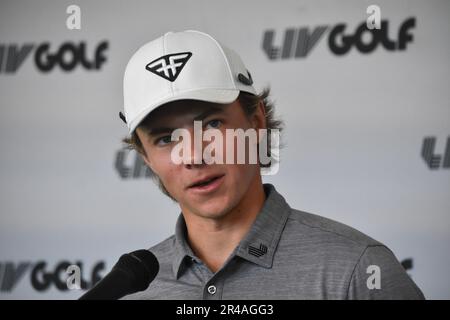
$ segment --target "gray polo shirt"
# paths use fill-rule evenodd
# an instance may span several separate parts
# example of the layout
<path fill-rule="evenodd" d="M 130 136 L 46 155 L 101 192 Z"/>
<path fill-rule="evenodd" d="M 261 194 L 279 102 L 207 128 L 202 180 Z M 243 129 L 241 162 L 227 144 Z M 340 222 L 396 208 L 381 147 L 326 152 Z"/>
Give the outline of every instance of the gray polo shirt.
<path fill-rule="evenodd" d="M 405 271 L 394 255 L 386 246 L 356 230 L 347 226 L 320 216 L 292 209 L 271 184 L 265 184 L 266 201 L 248 233 L 232 253 L 220 270 L 214 273 L 193 253 L 186 239 L 187 230 L 183 215 L 179 215 L 175 234 L 150 249 L 156 256 L 160 264 L 159 273 L 147 290 L 123 297 L 125 299 L 202 299 L 209 300 L 232 299 L 424 299 L 423 294 Z"/>

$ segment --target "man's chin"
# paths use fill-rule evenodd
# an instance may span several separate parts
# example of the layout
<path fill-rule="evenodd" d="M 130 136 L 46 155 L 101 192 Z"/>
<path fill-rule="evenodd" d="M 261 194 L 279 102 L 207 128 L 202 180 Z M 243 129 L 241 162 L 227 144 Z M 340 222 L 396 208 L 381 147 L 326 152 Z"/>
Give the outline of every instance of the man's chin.
<path fill-rule="evenodd" d="M 192 212 L 196 214 L 196 215 L 206 219 L 211 219 L 216 220 L 225 217 L 230 210 L 229 210 L 228 206 L 227 206 L 223 204 L 218 204 L 206 203 L 200 204 L 196 203 L 191 206 L 192 210 Z"/>
<path fill-rule="evenodd" d="M 185 206 L 190 211 L 197 216 L 207 219 L 221 219 L 227 215 L 231 211 L 235 205 L 232 195 L 228 194 L 218 194 L 207 199 L 198 200 L 194 197 L 190 197 L 186 199 Z"/>
<path fill-rule="evenodd" d="M 212 219 L 214 220 L 224 218 L 222 217 L 226 216 L 227 211 L 223 209 L 217 208 L 210 208 L 212 209 L 204 208 L 197 208 L 196 212 L 198 216 L 200 216 L 206 219 Z"/>

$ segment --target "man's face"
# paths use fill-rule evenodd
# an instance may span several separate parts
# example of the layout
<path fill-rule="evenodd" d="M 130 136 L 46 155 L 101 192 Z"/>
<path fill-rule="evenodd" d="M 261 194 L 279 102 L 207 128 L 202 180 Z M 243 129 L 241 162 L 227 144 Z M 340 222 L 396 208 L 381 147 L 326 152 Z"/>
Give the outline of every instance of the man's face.
<path fill-rule="evenodd" d="M 232 164 L 194 164 L 194 158 L 196 153 L 194 149 L 194 120 L 201 120 L 203 131 L 210 129 L 220 130 L 223 138 L 223 152 L 224 156 L 227 143 L 225 129 L 243 129 L 256 128 L 262 123 L 257 121 L 264 118 L 259 108 L 254 117 L 247 118 L 238 100 L 230 104 L 222 105 L 190 100 L 183 100 L 170 103 L 152 112 L 148 130 L 138 127 L 136 132 L 140 139 L 146 153 L 144 160 L 158 176 L 166 189 L 179 204 L 183 212 L 193 214 L 205 218 L 220 219 L 238 205 L 242 198 L 251 194 L 250 186 L 259 178 L 259 164 L 237 164 L 235 160 Z M 180 128 L 188 130 L 191 138 L 192 161 L 187 164 L 175 164 L 171 157 L 172 150 L 180 141 L 171 141 L 171 135 L 172 131 Z M 209 177 L 213 178 L 212 182 L 202 185 L 195 184 L 199 181 Z M 203 150 L 210 142 L 203 142 Z M 236 150 L 237 141 L 233 140 Z"/>

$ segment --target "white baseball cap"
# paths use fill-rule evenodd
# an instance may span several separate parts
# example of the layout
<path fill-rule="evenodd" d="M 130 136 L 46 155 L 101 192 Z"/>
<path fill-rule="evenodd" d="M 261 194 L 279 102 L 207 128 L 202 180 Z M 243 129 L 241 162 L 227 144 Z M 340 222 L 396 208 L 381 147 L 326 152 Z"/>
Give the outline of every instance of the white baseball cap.
<path fill-rule="evenodd" d="M 207 33 L 191 30 L 179 32 L 169 32 L 157 39 L 147 43 L 138 49 L 128 62 L 124 75 L 124 114 L 119 113 L 121 119 L 126 122 L 130 135 L 145 117 L 158 107 L 169 102 L 185 99 L 191 99 L 224 104 L 231 103 L 237 99 L 240 91 L 256 94 L 251 76 L 238 54 L 222 45 Z"/>

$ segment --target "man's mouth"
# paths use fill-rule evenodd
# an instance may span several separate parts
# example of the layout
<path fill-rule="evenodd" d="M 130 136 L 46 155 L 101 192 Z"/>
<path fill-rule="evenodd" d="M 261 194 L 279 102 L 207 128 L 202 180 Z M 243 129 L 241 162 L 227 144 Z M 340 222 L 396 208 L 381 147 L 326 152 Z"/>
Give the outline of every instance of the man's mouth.
<path fill-rule="evenodd" d="M 188 187 L 190 188 L 199 188 L 206 187 L 213 184 L 214 182 L 224 176 L 225 175 L 214 175 L 216 176 L 211 176 L 200 179 L 195 182 Z"/>

